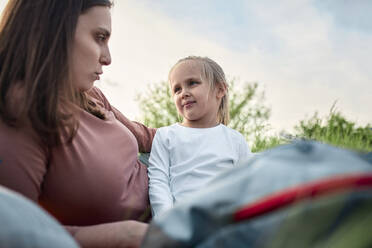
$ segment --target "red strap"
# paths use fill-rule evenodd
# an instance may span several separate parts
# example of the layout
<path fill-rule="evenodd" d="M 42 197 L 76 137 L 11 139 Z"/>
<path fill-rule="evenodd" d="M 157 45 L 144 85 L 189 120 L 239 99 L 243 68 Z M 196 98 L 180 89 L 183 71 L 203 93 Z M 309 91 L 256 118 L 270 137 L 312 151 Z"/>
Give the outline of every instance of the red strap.
<path fill-rule="evenodd" d="M 257 201 L 252 204 L 245 205 L 234 214 L 234 221 L 242 221 L 286 206 L 292 203 L 300 201 L 309 198 L 313 198 L 327 194 L 349 189 L 350 190 L 362 188 L 372 188 L 372 173 L 357 174 L 338 176 L 300 185 L 295 187 L 286 189 L 277 193 L 272 194 Z"/>

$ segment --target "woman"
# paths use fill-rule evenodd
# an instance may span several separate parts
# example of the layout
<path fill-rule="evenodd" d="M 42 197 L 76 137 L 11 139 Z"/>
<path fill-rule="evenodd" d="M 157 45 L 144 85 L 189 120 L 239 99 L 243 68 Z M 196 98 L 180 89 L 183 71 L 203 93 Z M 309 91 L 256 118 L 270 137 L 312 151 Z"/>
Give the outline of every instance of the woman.
<path fill-rule="evenodd" d="M 83 247 L 138 246 L 147 226 L 134 220 L 145 220 L 148 203 L 148 185 L 146 169 L 137 159 L 138 151 L 147 152 L 151 150 L 151 144 L 155 131 L 135 122 L 131 122 L 110 104 L 99 90 L 93 86 L 93 82 L 99 79 L 103 67 L 110 64 L 111 60 L 108 43 L 111 31 L 110 0 L 9 0 L 3 14 L 0 28 L 0 184 L 19 192 L 42 206 L 65 226 Z"/>

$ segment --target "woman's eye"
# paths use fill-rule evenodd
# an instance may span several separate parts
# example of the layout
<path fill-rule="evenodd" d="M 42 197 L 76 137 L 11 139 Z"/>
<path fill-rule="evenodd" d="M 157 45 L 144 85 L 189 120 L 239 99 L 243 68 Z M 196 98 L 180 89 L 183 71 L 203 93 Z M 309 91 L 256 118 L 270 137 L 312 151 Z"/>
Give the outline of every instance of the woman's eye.
<path fill-rule="evenodd" d="M 102 42 L 106 40 L 106 36 L 103 34 L 98 34 L 97 36 L 97 40 Z"/>

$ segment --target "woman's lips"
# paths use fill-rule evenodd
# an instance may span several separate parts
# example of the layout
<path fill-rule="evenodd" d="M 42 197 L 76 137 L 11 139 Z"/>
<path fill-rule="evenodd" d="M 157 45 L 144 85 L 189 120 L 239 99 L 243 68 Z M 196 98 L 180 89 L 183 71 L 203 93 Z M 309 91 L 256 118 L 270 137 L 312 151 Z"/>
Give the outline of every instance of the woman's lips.
<path fill-rule="evenodd" d="M 96 72 L 95 74 L 96 80 L 100 80 L 100 74 L 102 74 L 102 72 Z"/>

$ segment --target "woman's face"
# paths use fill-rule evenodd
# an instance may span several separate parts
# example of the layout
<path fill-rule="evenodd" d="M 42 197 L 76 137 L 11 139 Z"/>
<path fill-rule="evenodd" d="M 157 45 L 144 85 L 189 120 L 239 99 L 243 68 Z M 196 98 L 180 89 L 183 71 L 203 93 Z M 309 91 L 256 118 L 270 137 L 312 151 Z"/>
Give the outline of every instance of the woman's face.
<path fill-rule="evenodd" d="M 111 58 L 108 43 L 111 32 L 111 16 L 109 7 L 101 6 L 96 6 L 89 9 L 79 16 L 73 43 L 72 48 L 71 65 L 71 69 L 73 84 L 81 91 L 89 90 L 93 85 L 94 81 L 99 80 L 102 73 L 102 66 L 111 64 Z"/>

